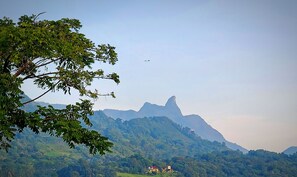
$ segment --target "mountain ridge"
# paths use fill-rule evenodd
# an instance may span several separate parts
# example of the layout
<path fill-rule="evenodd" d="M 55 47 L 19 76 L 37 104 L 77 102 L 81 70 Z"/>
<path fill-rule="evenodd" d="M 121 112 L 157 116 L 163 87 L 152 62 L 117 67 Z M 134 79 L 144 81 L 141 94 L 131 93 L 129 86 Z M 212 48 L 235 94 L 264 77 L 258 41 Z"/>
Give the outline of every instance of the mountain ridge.
<path fill-rule="evenodd" d="M 113 151 L 117 154 L 126 155 L 141 154 L 147 157 L 148 155 L 155 158 L 166 158 L 176 156 L 193 156 L 198 154 L 202 154 L 206 152 L 219 151 L 228 149 L 226 146 L 217 142 L 211 142 L 203 139 L 195 134 L 188 128 L 180 126 L 168 118 L 166 117 L 152 117 L 138 118 L 125 121 L 118 119 L 114 119 L 105 115 L 103 111 L 95 111 L 93 116 L 89 117 L 93 124 L 92 129 L 99 130 L 102 134 L 104 136 L 108 137 L 115 145 Z"/>
<path fill-rule="evenodd" d="M 104 109 L 103 111 L 106 115 L 115 119 L 119 118 L 125 120 L 129 120 L 137 118 L 150 117 L 159 116 L 163 116 L 167 117 L 176 123 L 182 125 L 182 126 L 191 128 L 197 135 L 204 139 L 211 141 L 215 141 L 226 144 L 226 146 L 233 150 L 239 150 L 245 153 L 249 151 L 234 143 L 228 141 L 224 138 L 222 134 L 212 127 L 202 118 L 198 115 L 193 114 L 184 116 L 181 111 L 176 102 L 176 97 L 172 95 L 167 101 L 164 106 L 148 103 L 150 102 L 145 102 L 143 106 L 138 111 L 130 110 L 125 111 L 110 109 Z"/>
<path fill-rule="evenodd" d="M 163 116 L 167 117 L 174 122 L 183 126 L 191 128 L 193 132 L 194 132 L 203 139 L 211 141 L 216 141 L 221 143 L 225 143 L 227 147 L 233 150 L 239 150 L 245 153 L 249 151 L 234 143 L 227 141 L 220 132 L 213 128 L 202 118 L 198 115 L 193 114 L 184 116 L 181 111 L 176 102 L 176 97 L 172 95 L 167 101 L 163 107 L 159 105 L 146 102 L 144 104 L 139 110 L 140 111 L 128 110 L 123 111 L 121 110 L 107 109 L 103 110 L 104 114 L 114 119 L 119 118 L 123 120 L 129 120 L 137 118 L 152 117 L 163 117 Z M 44 106 L 48 106 L 48 103 L 40 102 L 33 102 L 26 106 L 25 105 L 25 109 L 33 110 L 37 105 Z M 65 105 L 59 104 L 52 104 L 55 108 L 61 109 L 65 108 Z M 24 100 L 28 101 L 30 98 L 24 94 Z"/>
<path fill-rule="evenodd" d="M 297 146 L 293 146 L 289 147 L 285 150 L 281 153 L 283 153 L 287 155 L 294 155 L 292 154 L 297 153 Z"/>

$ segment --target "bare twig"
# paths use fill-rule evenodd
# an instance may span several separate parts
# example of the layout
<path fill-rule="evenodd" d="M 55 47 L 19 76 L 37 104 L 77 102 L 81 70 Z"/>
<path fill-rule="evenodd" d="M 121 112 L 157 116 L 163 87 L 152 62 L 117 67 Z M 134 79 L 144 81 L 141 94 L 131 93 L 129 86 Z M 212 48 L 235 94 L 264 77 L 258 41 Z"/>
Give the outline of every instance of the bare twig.
<path fill-rule="evenodd" d="M 22 103 L 24 105 L 34 101 L 38 99 L 43 96 L 49 92 L 53 89 L 54 89 L 54 87 L 61 81 L 59 81 L 52 86 L 52 87 L 42 94 L 35 98 L 26 102 Z"/>
<path fill-rule="evenodd" d="M 58 74 L 60 72 L 47 72 L 49 73 L 45 73 L 38 75 L 34 75 L 36 74 L 29 75 L 25 77 L 22 79 L 23 81 L 27 79 L 38 78 L 43 77 L 41 76 L 46 76 L 54 74 Z M 59 78 L 57 77 L 49 77 L 52 78 Z"/>

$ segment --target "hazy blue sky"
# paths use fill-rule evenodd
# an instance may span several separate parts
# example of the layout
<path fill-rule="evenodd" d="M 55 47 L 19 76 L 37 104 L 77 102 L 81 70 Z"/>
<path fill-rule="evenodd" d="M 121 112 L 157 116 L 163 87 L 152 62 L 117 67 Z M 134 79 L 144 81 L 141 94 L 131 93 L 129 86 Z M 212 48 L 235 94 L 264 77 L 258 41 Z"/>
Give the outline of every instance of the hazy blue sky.
<path fill-rule="evenodd" d="M 0 17 L 7 16 L 15 19 L 24 14 L 37 14 L 41 12 L 47 12 L 39 19 L 59 19 L 65 17 L 79 19 L 83 25 L 81 32 L 97 44 L 108 43 L 115 46 L 119 55 L 119 61 L 115 67 L 97 65 L 109 71 L 114 71 L 120 74 L 121 82 L 118 86 L 110 81 L 99 81 L 94 83 L 94 87 L 103 92 L 115 91 L 117 99 L 101 97 L 95 104 L 95 109 L 113 108 L 118 109 L 133 109 L 138 110 L 145 101 L 163 105 L 170 96 L 175 95 L 179 106 L 184 114 L 199 114 L 211 125 L 222 133 L 229 140 L 249 149 L 265 149 L 279 152 L 292 145 L 297 145 L 297 0 L 144 0 L 117 0 L 113 1 L 103 0 L 90 1 L 67 0 L 62 1 L 56 0 L 47 1 L 35 0 L 20 1 L 12 0 L 6 1 L 0 0 Z M 50 94 L 41 100 L 53 103 L 71 103 L 78 99 L 76 94 L 69 96 Z M 23 87 L 30 97 L 37 96 L 39 92 L 28 83 Z"/>

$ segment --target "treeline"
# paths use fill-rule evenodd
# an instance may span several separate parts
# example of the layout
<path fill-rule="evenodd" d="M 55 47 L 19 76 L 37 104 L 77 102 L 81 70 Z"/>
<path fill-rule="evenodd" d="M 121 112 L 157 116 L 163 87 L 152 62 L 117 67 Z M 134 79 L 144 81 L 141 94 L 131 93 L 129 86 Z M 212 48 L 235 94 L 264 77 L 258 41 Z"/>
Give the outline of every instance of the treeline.
<path fill-rule="evenodd" d="M 297 152 L 293 155 L 278 154 L 262 150 L 258 150 L 256 151 L 250 151 L 247 155 L 237 151 L 232 151 L 214 152 L 193 157 L 176 157 L 166 160 L 146 158 L 138 154 L 127 157 L 110 156 L 110 155 L 102 157 L 88 157 L 77 159 L 68 156 L 56 157 L 48 157 L 44 158 L 36 156 L 31 156 L 21 155 L 16 158 L 11 157 L 10 159 L 1 159 L 0 164 L 0 176 L 30 176 L 37 177 L 50 176 L 63 177 L 82 176 L 87 177 L 91 176 L 98 177 L 115 177 L 117 172 L 121 172 L 137 174 L 147 174 L 149 166 L 156 166 L 160 169 L 169 165 L 171 166 L 175 173 L 166 176 L 183 177 L 205 177 L 218 176 L 222 177 L 227 176 L 232 176 L 237 177 L 244 176 L 253 177 L 262 176 L 277 177 L 281 176 L 294 177 L 297 173 Z"/>
<path fill-rule="evenodd" d="M 225 177 L 229 176 L 238 177 L 242 176 L 247 177 L 256 177 L 260 176 L 275 177 L 285 176 L 290 177 L 295 177 L 297 173 L 297 153 L 289 156 L 284 154 L 280 154 L 262 150 L 258 150 L 254 151 L 250 151 L 246 155 L 238 151 L 232 151 L 214 152 L 193 157 L 175 157 L 169 160 L 149 160 L 137 155 L 120 160 L 118 164 L 118 170 L 124 172 L 130 173 L 145 174 L 147 167 L 152 165 L 160 167 L 164 167 L 170 165 L 176 173 L 175 176 L 184 177 L 218 177 L 216 176 Z"/>
<path fill-rule="evenodd" d="M 173 168 L 181 173 L 185 177 L 189 177 L 196 176 L 203 177 L 218 176 L 222 177 L 227 176 L 232 176 L 236 177 L 243 176 L 250 177 L 263 176 L 276 177 L 285 176 L 292 177 L 296 176 L 297 172 L 297 153 L 289 156 L 284 154 L 280 154 L 262 150 L 258 150 L 254 151 L 251 151 L 247 154 L 242 154 L 241 152 L 235 151 L 214 152 L 194 157 L 176 157 L 166 162 L 172 165 Z"/>

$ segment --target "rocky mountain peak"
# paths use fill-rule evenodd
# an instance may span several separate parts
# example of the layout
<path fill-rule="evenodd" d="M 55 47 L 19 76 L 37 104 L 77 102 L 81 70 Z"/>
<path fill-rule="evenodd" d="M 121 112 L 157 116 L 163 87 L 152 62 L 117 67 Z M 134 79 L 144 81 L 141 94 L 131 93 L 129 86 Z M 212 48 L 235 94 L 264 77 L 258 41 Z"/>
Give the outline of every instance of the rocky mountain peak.
<path fill-rule="evenodd" d="M 237 145 L 230 142 L 226 141 L 220 132 L 213 128 L 203 120 L 200 116 L 196 115 L 192 115 L 184 116 L 181 111 L 176 102 L 176 97 L 172 96 L 166 102 L 165 106 L 154 104 L 147 102 L 143 105 L 139 111 L 131 111 L 109 110 L 105 110 L 104 113 L 111 117 L 116 118 L 120 118 L 126 120 L 130 120 L 134 118 L 155 117 L 164 117 L 164 116 L 168 118 L 174 122 L 184 127 L 188 127 L 194 130 L 195 133 L 203 139 L 206 139 L 210 141 L 224 142 L 230 148 L 236 150 L 240 150 L 247 153 L 247 150 Z"/>
<path fill-rule="evenodd" d="M 167 101 L 165 105 L 165 107 L 173 107 L 171 106 L 177 107 L 176 101 L 176 97 L 175 96 L 171 96 L 173 97 L 170 97 Z"/>

